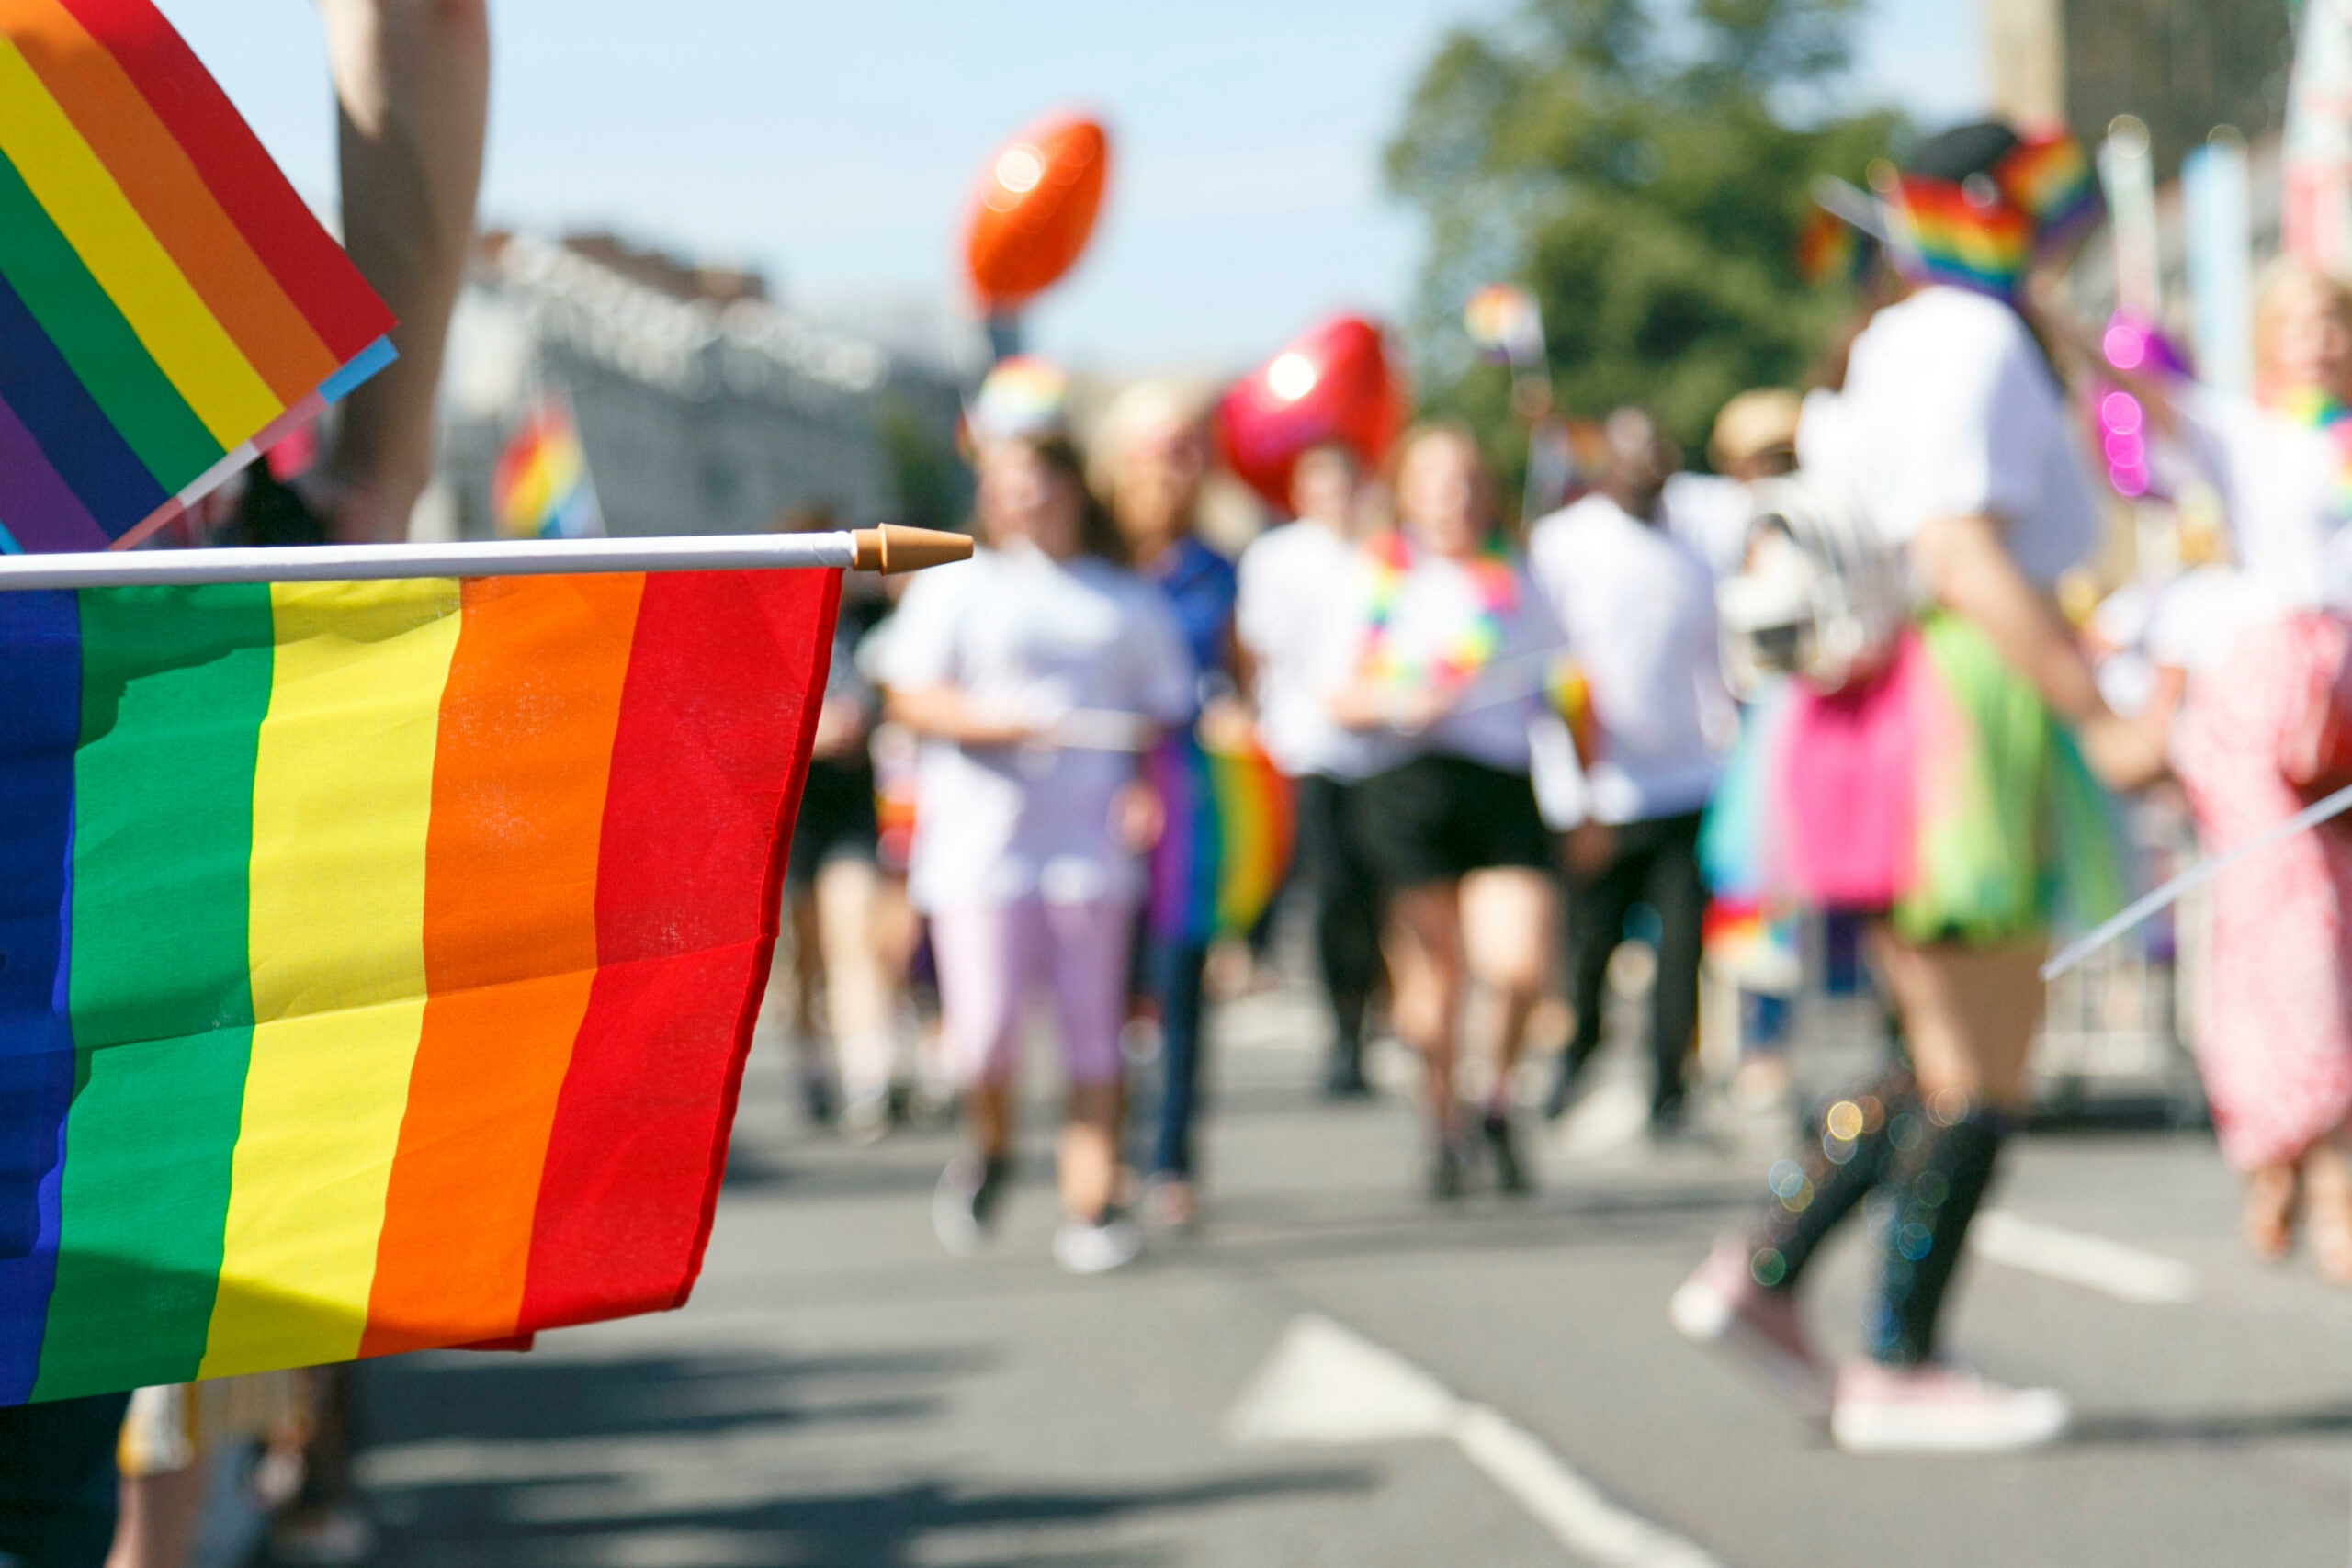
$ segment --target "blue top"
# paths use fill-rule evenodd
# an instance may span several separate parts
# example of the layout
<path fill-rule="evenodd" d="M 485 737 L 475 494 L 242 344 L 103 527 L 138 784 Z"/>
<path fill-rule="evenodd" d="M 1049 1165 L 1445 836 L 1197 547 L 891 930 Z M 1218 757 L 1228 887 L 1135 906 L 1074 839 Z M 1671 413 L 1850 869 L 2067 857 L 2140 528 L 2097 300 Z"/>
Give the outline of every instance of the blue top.
<path fill-rule="evenodd" d="M 1192 535 L 1186 535 L 1141 570 L 1141 575 L 1159 588 L 1172 607 L 1196 667 L 1204 679 L 1215 673 L 1232 673 L 1232 636 L 1238 580 L 1234 564 Z"/>

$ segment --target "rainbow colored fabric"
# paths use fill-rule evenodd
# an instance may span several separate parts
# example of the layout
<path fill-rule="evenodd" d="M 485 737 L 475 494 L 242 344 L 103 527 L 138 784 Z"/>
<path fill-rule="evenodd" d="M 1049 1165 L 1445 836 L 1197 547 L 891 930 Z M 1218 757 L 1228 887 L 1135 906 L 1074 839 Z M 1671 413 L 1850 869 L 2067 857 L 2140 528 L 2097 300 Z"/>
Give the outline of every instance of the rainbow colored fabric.
<path fill-rule="evenodd" d="M 789 571 L 0 593 L 0 1404 L 487 1341 L 682 1304 L 698 1270 L 775 927 L 775 894 L 831 639 L 841 574 Z"/>
<path fill-rule="evenodd" d="M 149 0 L 0 0 L 0 550 L 91 550 L 132 542 L 165 524 L 271 444 L 390 361 L 390 313 L 288 185 L 217 85 Z"/>
<path fill-rule="evenodd" d="M 1817 209 L 1810 212 L 1798 236 L 1794 258 L 1801 276 L 1812 287 L 1860 284 L 1877 253 L 1877 243 L 1835 214 Z"/>
<path fill-rule="evenodd" d="M 2025 135 L 1995 172 L 1996 180 L 2008 198 L 2034 219 L 2038 246 L 2043 248 L 2074 236 L 2104 214 L 2104 200 L 2093 166 L 2080 142 L 2068 130 L 2055 129 Z"/>
<path fill-rule="evenodd" d="M 1890 248 L 1899 268 L 1917 281 L 1949 283 L 2014 299 L 2030 262 L 2072 237 L 2103 212 L 2103 201 L 2088 161 L 2072 133 L 2056 130 L 2023 137 L 1985 174 L 1961 184 L 1913 174 L 1902 175 L 1885 209 Z"/>
<path fill-rule="evenodd" d="M 1401 589 L 1414 564 L 1417 547 L 1401 529 L 1388 529 L 1363 545 L 1362 556 L 1370 570 L 1369 601 L 1365 608 L 1365 633 L 1358 664 L 1363 679 L 1377 683 L 1417 687 L 1427 682 L 1445 691 L 1466 686 L 1495 656 L 1501 645 L 1505 623 L 1518 609 L 1519 576 L 1507 547 L 1498 536 L 1466 563 L 1477 598 L 1477 612 L 1463 625 L 1451 646 L 1426 656 L 1398 655 L 1389 633 Z"/>
<path fill-rule="evenodd" d="M 2332 509 L 2338 517 L 2352 518 L 2352 410 L 2322 390 L 2309 389 L 2282 395 L 2272 401 L 2273 410 L 2281 417 L 2320 433 L 2326 440 L 2335 466 L 2335 479 L 2331 496 Z"/>
<path fill-rule="evenodd" d="M 1999 200 L 1980 203 L 1959 186 L 1917 176 L 1902 176 L 1898 197 L 1889 208 L 1890 242 L 1900 266 L 1917 280 L 1954 284 L 2007 299 L 2015 296 L 2031 256 L 2035 225 L 2024 211 Z"/>
<path fill-rule="evenodd" d="M 578 428 L 569 403 L 560 397 L 547 396 L 534 400 L 501 454 L 492 475 L 492 510 L 499 533 L 508 538 L 581 538 L 602 535 L 604 528 Z"/>
<path fill-rule="evenodd" d="M 1933 612 L 1902 643 L 1891 669 L 1869 685 L 1828 695 L 1793 681 L 1751 710 L 1702 833 L 1702 857 L 1717 894 L 1763 908 L 1787 903 L 1887 911 L 1896 931 L 1909 940 L 1997 943 L 2104 919 L 2124 901 L 2129 859 L 2113 805 L 2032 688 L 2011 671 L 1974 623 Z"/>
<path fill-rule="evenodd" d="M 1167 825 L 1151 855 L 1148 927 L 1155 937 L 1197 942 L 1248 933 L 1278 895 L 1287 872 L 1295 843 L 1295 805 L 1291 783 L 1253 743 L 1241 750 L 1206 747 L 1188 732 L 1166 738 L 1145 757 L 1145 776 L 1161 798 Z"/>

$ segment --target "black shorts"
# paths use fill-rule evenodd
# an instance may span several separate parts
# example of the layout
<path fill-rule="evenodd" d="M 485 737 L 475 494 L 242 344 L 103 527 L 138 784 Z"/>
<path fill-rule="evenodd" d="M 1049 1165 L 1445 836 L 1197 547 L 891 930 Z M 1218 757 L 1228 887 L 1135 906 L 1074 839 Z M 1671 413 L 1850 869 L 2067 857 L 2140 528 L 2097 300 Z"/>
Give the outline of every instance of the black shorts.
<path fill-rule="evenodd" d="M 852 766 L 823 759 L 813 759 L 809 763 L 787 862 L 786 886 L 796 889 L 810 887 L 824 866 L 842 859 L 876 863 L 879 832 L 876 808 L 874 774 L 870 766 Z"/>
<path fill-rule="evenodd" d="M 1472 871 L 1509 867 L 1547 871 L 1553 866 L 1550 836 L 1542 820 L 1529 778 L 1456 756 L 1432 753 L 1363 781 L 1350 793 L 1350 826 L 1358 850 L 1387 890 L 1456 881 Z"/>

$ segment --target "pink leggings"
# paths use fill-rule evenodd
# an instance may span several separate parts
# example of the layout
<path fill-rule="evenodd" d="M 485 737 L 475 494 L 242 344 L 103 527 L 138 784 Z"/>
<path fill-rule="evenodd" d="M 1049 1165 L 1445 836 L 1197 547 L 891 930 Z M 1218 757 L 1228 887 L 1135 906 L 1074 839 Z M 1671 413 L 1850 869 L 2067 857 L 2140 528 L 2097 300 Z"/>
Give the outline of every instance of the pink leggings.
<path fill-rule="evenodd" d="M 946 1055 L 958 1082 L 967 1087 L 1004 1084 L 1018 1066 L 1024 1002 L 1039 982 L 1050 982 L 1067 1076 L 1073 1085 L 1114 1084 L 1123 1076 L 1119 1040 L 1128 987 L 1128 957 L 1135 910 L 1124 900 L 1053 904 L 1034 897 L 1011 904 L 972 906 L 933 913 L 930 921 L 941 994 Z"/>

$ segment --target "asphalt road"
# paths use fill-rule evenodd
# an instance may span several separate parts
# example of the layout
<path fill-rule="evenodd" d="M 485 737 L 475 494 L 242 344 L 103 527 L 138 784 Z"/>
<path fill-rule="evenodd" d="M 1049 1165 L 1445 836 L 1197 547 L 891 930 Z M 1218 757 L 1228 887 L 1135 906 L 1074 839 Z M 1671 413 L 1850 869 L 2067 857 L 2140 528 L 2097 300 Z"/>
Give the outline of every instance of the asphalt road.
<path fill-rule="evenodd" d="M 2078 1424 L 2064 1446 L 2022 1458 L 1855 1461 L 1810 1423 L 1675 1338 L 1661 1314 L 1671 1287 L 1755 1194 L 1779 1131 L 1752 1122 L 1658 1154 L 1616 1134 L 1639 1103 L 1624 1060 L 1544 1150 L 1542 1192 L 1517 1203 L 1487 1195 L 1440 1213 L 1417 1195 L 1418 1134 L 1400 1098 L 1335 1109 L 1308 1092 L 1317 1058 L 1312 1010 L 1281 994 L 1228 1010 L 1208 1153 L 1208 1222 L 1116 1277 L 1068 1279 L 1046 1257 L 1053 1204 L 1040 1116 L 1026 1176 L 997 1247 L 967 1262 L 939 1253 L 926 1207 L 949 1137 L 909 1134 L 861 1151 L 800 1124 L 776 1049 L 763 1044 L 748 1085 L 713 1244 L 694 1303 L 676 1314 L 548 1336 L 530 1356 L 424 1355 L 368 1369 L 362 1473 L 395 1565 L 979 1565 L 1720 1563 L 1742 1568 L 1961 1564 L 2344 1563 L 2352 1547 L 2352 1304 L 2297 1266 L 2255 1266 L 2233 1242 L 2233 1188 L 2203 1134 L 2154 1131 L 2042 1134 L 2022 1143 L 1998 1193 L 2000 1256 L 1971 1262 L 1952 1329 L 1954 1348 L 1993 1376 L 2055 1383 L 2077 1402 Z M 1826 1342 L 1851 1348 L 1868 1259 L 1855 1235 L 1819 1268 L 1812 1311 Z"/>

